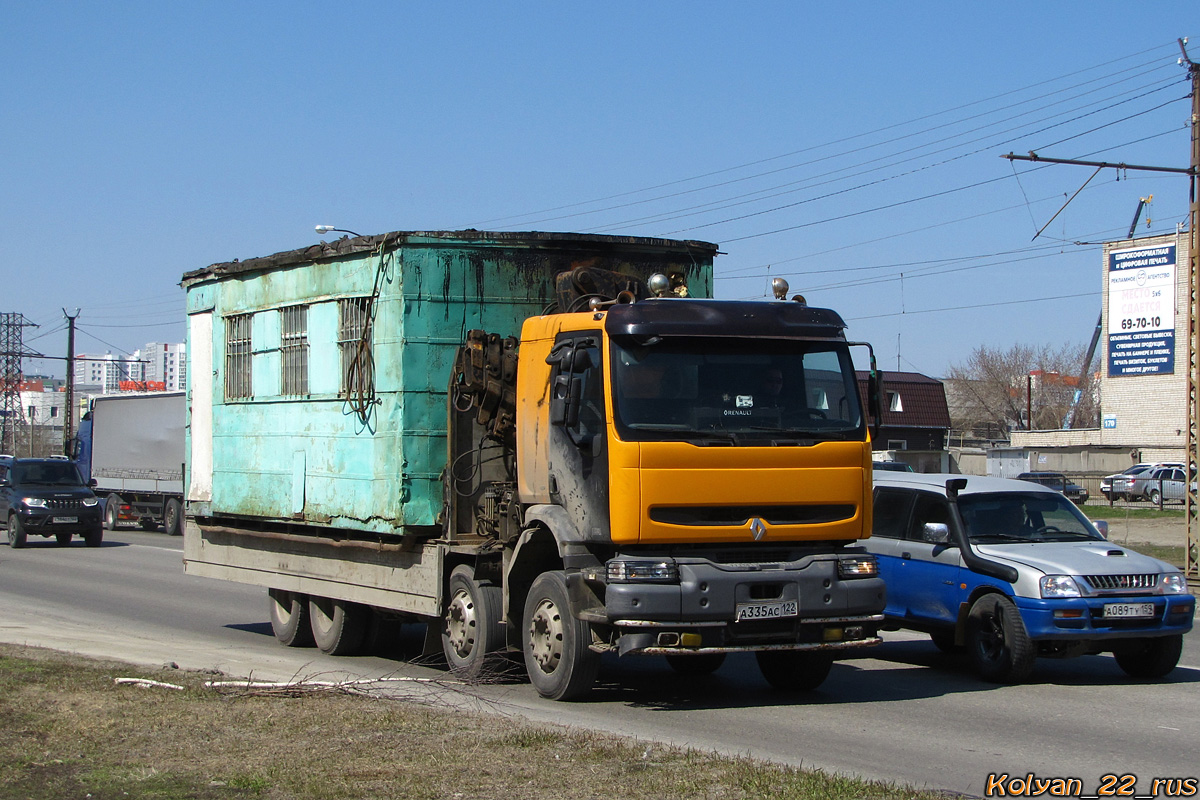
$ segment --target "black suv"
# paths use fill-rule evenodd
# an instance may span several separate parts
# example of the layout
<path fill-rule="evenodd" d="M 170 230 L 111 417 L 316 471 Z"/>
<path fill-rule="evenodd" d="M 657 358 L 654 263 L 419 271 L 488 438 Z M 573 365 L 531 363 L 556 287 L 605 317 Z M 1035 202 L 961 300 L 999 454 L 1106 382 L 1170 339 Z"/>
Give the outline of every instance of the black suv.
<path fill-rule="evenodd" d="M 64 459 L 36 459 L 0 457 L 0 518 L 7 526 L 8 544 L 13 548 L 24 547 L 29 534 L 55 538 L 59 545 L 68 545 L 74 534 L 80 534 L 89 547 L 98 547 L 102 544 L 103 532 L 99 502 L 88 484 L 84 483 L 74 462 Z"/>
<path fill-rule="evenodd" d="M 1016 479 L 1040 484 L 1059 491 L 1076 504 L 1081 505 L 1087 501 L 1089 494 L 1086 489 L 1070 481 L 1063 473 L 1040 471 L 1020 473 Z"/>

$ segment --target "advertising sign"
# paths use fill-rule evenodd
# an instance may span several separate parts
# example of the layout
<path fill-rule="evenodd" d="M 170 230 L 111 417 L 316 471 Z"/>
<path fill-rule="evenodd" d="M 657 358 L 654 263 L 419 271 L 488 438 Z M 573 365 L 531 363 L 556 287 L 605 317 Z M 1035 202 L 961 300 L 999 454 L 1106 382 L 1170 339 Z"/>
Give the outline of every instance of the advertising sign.
<path fill-rule="evenodd" d="M 1108 377 L 1154 374 L 1173 374 L 1175 355 L 1175 301 L 1176 245 L 1164 245 L 1110 251 L 1108 268 Z"/>

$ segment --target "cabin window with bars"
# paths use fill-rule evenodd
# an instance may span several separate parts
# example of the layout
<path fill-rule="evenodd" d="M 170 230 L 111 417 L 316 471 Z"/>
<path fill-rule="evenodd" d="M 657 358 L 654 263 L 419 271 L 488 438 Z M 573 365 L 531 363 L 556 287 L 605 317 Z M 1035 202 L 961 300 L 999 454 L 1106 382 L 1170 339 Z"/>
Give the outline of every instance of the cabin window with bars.
<path fill-rule="evenodd" d="M 281 396 L 308 396 L 308 354 L 307 317 L 308 305 L 298 305 L 280 309 L 281 342 L 280 346 L 281 366 Z"/>
<path fill-rule="evenodd" d="M 240 399 L 252 397 L 252 349 L 251 332 L 252 314 L 238 314 L 225 317 L 225 399 Z"/>
<path fill-rule="evenodd" d="M 371 318 L 371 297 L 356 297 L 339 300 L 339 323 L 338 342 L 340 354 L 341 372 L 340 395 L 346 397 L 364 393 L 364 388 L 368 391 L 373 375 L 372 333 Z"/>

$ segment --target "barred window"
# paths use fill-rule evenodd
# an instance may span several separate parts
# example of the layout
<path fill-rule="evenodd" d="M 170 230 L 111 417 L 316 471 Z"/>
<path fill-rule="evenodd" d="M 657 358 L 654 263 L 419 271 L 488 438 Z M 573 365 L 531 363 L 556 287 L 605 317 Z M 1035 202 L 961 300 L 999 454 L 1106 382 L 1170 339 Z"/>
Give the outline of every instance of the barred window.
<path fill-rule="evenodd" d="M 371 375 L 372 353 L 372 335 L 370 313 L 370 297 L 357 297 L 339 300 L 339 322 L 338 341 L 341 364 L 341 379 L 340 394 L 347 397 L 354 391 L 363 387 L 364 380 L 369 381 Z"/>
<path fill-rule="evenodd" d="M 225 346 L 225 399 L 252 398 L 252 367 L 251 314 L 239 314 L 226 317 Z"/>
<path fill-rule="evenodd" d="M 280 309 L 281 333 L 281 394 L 285 396 L 306 396 L 308 392 L 308 356 L 307 315 L 308 305 L 299 305 Z"/>

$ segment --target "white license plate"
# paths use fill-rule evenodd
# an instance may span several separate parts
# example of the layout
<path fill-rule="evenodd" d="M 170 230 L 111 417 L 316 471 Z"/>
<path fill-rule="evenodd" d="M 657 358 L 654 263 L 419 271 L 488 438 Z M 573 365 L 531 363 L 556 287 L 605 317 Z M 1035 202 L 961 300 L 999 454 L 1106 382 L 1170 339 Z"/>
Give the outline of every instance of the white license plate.
<path fill-rule="evenodd" d="M 1112 603 L 1104 605 L 1104 618 L 1123 618 L 1128 619 L 1153 618 L 1155 614 L 1153 603 Z"/>
<path fill-rule="evenodd" d="M 794 600 L 771 603 L 747 604 L 739 604 L 736 609 L 736 621 L 767 620 L 798 616 L 798 602 Z"/>
<path fill-rule="evenodd" d="M 52 518 L 52 523 L 59 524 L 71 524 L 78 523 L 78 516 L 56 516 Z"/>

